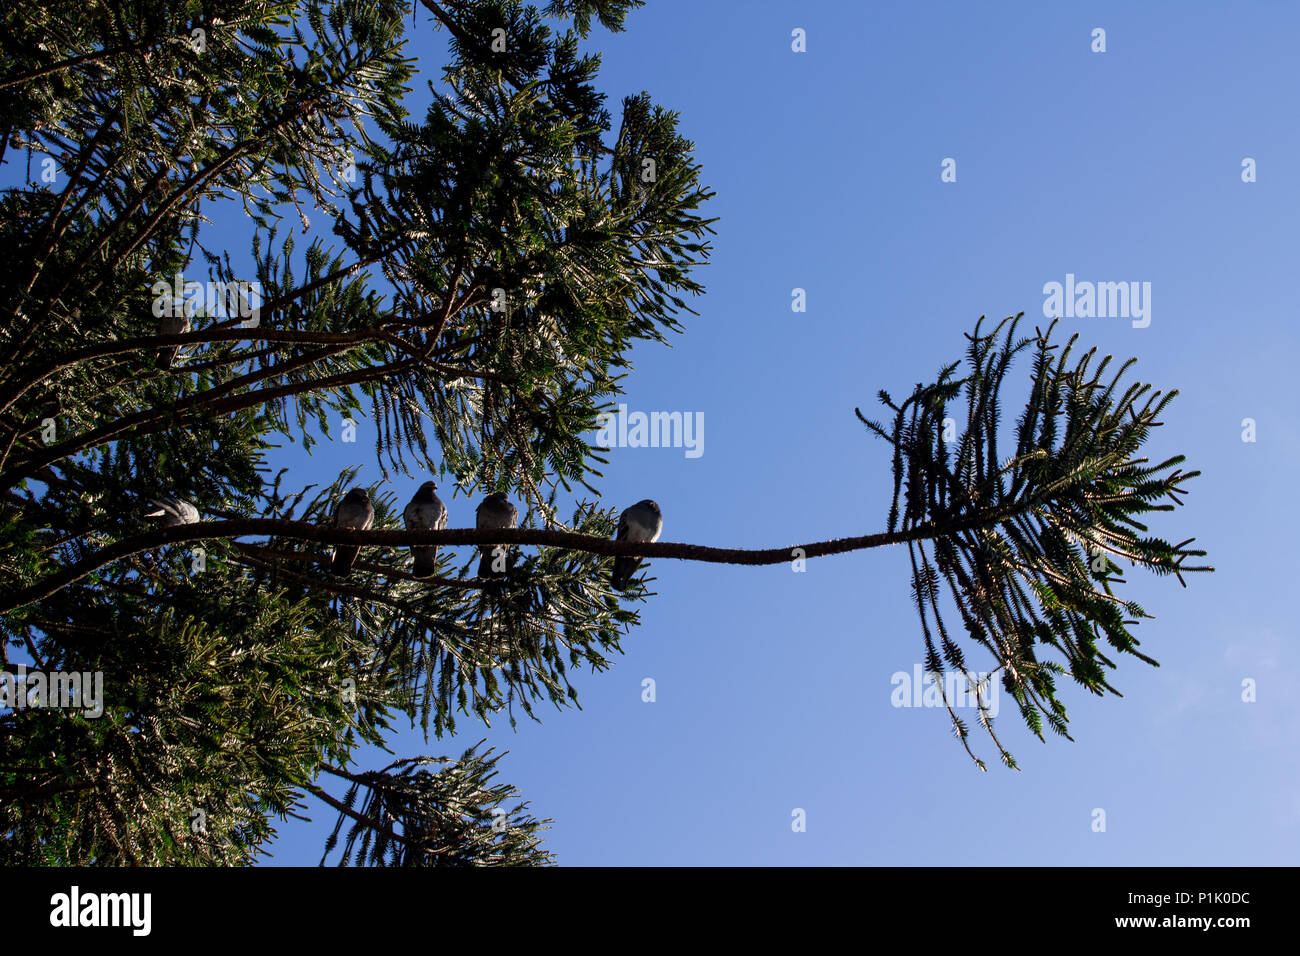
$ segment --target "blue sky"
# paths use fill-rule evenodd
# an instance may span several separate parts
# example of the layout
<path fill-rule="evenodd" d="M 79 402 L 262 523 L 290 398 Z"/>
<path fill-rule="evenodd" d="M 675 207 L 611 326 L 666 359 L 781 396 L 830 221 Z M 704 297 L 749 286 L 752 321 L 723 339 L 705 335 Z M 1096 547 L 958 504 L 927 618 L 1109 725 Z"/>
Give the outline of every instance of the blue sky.
<path fill-rule="evenodd" d="M 583 709 L 541 714 L 545 723 L 483 729 L 465 722 L 456 739 L 426 742 L 414 731 L 396 740 L 398 754 L 457 752 L 481 736 L 508 753 L 499 769 L 553 825 L 546 840 L 563 864 L 1277 864 L 1294 862 L 1300 847 L 1296 625 L 1289 599 L 1296 512 L 1283 485 L 1298 456 L 1286 371 L 1298 352 L 1294 321 L 1297 126 L 1289 117 L 1299 10 L 1279 4 L 1039 5 L 658 2 L 632 13 L 624 35 L 592 34 L 611 102 L 643 89 L 682 115 L 721 217 L 699 316 L 671 346 L 638 348 L 625 399 L 630 410 L 704 413 L 704 454 L 689 460 L 682 449 L 616 448 L 601 489 L 612 505 L 654 496 L 665 512 L 664 539 L 724 546 L 776 546 L 883 530 L 889 498 L 889 451 L 854 419 L 853 408 L 875 409 L 878 388 L 900 394 L 958 356 L 975 319 L 1022 312 L 1041 325 L 1046 282 L 1076 280 L 1151 282 L 1151 324 L 1140 329 L 1124 318 L 1068 318 L 1061 330 L 1120 358 L 1138 356 L 1137 377 L 1180 392 L 1152 442 L 1152 456 L 1183 451 L 1202 472 L 1184 509 L 1153 528 L 1174 541 L 1196 534 L 1218 572 L 1178 582 L 1130 573 L 1129 593 L 1156 614 L 1137 634 L 1160 668 L 1125 659 L 1113 682 L 1126 696 L 1100 699 L 1066 688 L 1074 741 L 1033 739 L 1006 700 L 999 732 L 1024 769 L 1008 772 L 977 733 L 974 745 L 991 770 L 976 772 L 938 709 L 891 707 L 891 675 L 920 663 L 922 640 L 908 601 L 908 558 L 898 547 L 811 561 L 806 572 L 655 561 L 655 596 L 611 671 L 577 678 Z M 321 810 L 312 826 L 288 824 L 274 850 L 275 864 L 315 863 L 333 814 Z M 440 62 L 444 37 L 422 26 L 412 42 L 423 62 Z M 468 525 L 473 503 L 452 501 L 451 525 Z M 347 459 L 329 448 L 316 456 L 331 471 Z M 943 159 L 956 160 L 957 182 L 940 182 Z M 807 312 L 791 312 L 792 289 L 806 290 Z M 1242 182 L 1243 158 L 1256 160 L 1257 182 Z M 791 51 L 793 29 L 806 30 L 806 53 Z M 642 679 L 655 680 L 656 702 L 642 702 Z M 1091 52 L 1096 27 L 1106 30 L 1106 52 Z M 1257 702 L 1241 701 L 1245 679 L 1256 681 Z M 806 811 L 806 833 L 791 830 L 795 808 Z M 1256 442 L 1242 441 L 1244 418 L 1256 421 Z M 1007 387 L 1023 395 L 1024 366 Z"/>
<path fill-rule="evenodd" d="M 892 707 L 891 676 L 922 661 L 921 633 L 910 606 L 907 552 L 895 547 L 810 561 L 805 571 L 653 561 L 654 596 L 609 672 L 576 675 L 582 710 L 538 711 L 544 723 L 478 725 L 465 717 L 458 737 L 427 742 L 413 729 L 392 741 L 396 755 L 457 754 L 481 737 L 504 751 L 499 779 L 518 785 L 537 816 L 554 819 L 545 839 L 562 864 L 984 864 L 1174 865 L 1292 864 L 1300 853 L 1300 695 L 1292 583 L 1296 516 L 1287 480 L 1300 457 L 1287 373 L 1299 353 L 1295 323 L 1299 134 L 1293 115 L 1300 8 L 1282 4 L 947 4 L 653 0 L 617 35 L 593 32 L 611 105 L 643 89 L 680 115 L 715 197 L 707 212 L 719 218 L 705 296 L 673 347 L 640 346 L 626 384 L 628 409 L 703 414 L 704 454 L 690 459 L 681 448 L 615 448 L 600 489 L 611 506 L 653 497 L 664 509 L 664 540 L 737 547 L 776 547 L 884 530 L 891 487 L 888 446 L 867 434 L 852 410 L 875 414 L 879 388 L 901 395 L 959 356 L 975 320 L 1019 313 L 1043 325 L 1044 284 L 1076 280 L 1151 283 L 1150 326 L 1115 317 L 1065 319 L 1060 330 L 1121 359 L 1137 355 L 1136 378 L 1181 391 L 1150 444 L 1153 460 L 1181 451 L 1203 472 L 1178 514 L 1156 517 L 1152 530 L 1173 541 L 1196 535 L 1218 572 L 1179 583 L 1131 572 L 1126 594 L 1157 614 L 1136 632 L 1159 669 L 1125 658 L 1112 681 L 1126 696 L 1098 699 L 1066 686 L 1074 741 L 1033 738 L 1005 699 L 998 732 L 1023 769 L 1007 771 L 978 732 L 972 744 L 991 769 L 981 775 L 952 736 L 943 709 Z M 313 823 L 284 822 L 270 864 L 316 864 L 335 813 L 308 797 Z M 299 483 L 325 482 L 374 448 L 363 421 L 358 442 L 283 453 Z M 443 62 L 447 39 L 418 14 L 410 49 L 429 73 Z M 472 525 L 473 501 L 450 499 L 451 527 Z M 248 231 L 229 227 L 232 258 L 248 253 Z M 1022 363 L 1006 387 L 1018 401 L 1029 379 Z M 793 289 L 806 290 L 807 312 L 791 311 Z M 956 160 L 956 182 L 940 182 L 944 159 Z M 1106 52 L 1091 52 L 1093 29 L 1106 30 Z M 790 50 L 794 29 L 806 30 L 806 53 Z M 1256 160 L 1257 182 L 1242 182 L 1244 158 Z M 656 682 L 656 702 L 642 702 L 643 679 Z M 1256 681 L 1257 701 L 1242 701 L 1243 680 Z M 794 810 L 806 812 L 806 832 L 791 831 Z M 366 769 L 393 759 L 378 752 L 361 758 Z M 1245 418 L 1255 421 L 1256 441 L 1242 441 Z M 403 501 L 421 478 L 394 487 Z"/>

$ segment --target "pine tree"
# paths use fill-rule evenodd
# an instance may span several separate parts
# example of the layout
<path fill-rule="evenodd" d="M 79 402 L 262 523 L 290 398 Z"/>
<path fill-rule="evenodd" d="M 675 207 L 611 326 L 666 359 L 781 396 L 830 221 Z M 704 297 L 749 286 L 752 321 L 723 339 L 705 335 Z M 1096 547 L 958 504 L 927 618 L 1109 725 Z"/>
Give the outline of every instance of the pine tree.
<path fill-rule="evenodd" d="M 0 348 L 0 626 L 6 671 L 19 655 L 39 670 L 104 674 L 105 715 L 31 707 L 0 716 L 0 860 L 9 863 L 250 864 L 310 795 L 340 815 L 326 849 L 346 865 L 546 864 L 537 821 L 509 785 L 490 785 L 499 756 L 472 748 L 456 760 L 417 756 L 368 772 L 351 766 L 359 746 L 383 743 L 399 719 L 440 737 L 473 720 L 575 702 L 571 670 L 608 668 L 646 593 L 613 591 L 605 567 L 615 554 L 755 564 L 789 561 L 791 548 L 752 551 L 611 541 L 617 512 L 599 505 L 600 451 L 589 438 L 616 394 L 633 344 L 679 332 L 711 250 L 701 171 L 674 115 L 643 93 L 623 99 L 616 120 L 595 84 L 600 59 L 579 49 L 594 24 L 617 32 L 639 0 L 552 0 L 543 10 L 516 0 L 207 2 L 156 0 L 89 6 L 61 1 L 12 5 L 0 18 L 0 162 L 28 164 L 28 181 L 0 198 Z M 967 640 L 990 650 L 1029 727 L 1066 731 L 1053 676 L 1066 671 L 1093 693 L 1108 691 L 1106 645 L 1144 659 L 1128 626 L 1145 611 L 1112 595 L 1120 560 L 1179 575 L 1195 552 L 1148 536 L 1136 516 L 1173 507 L 1189 474 L 1135 457 L 1171 397 L 1101 379 L 1108 363 L 1049 343 L 1051 330 L 1017 339 L 1014 319 L 970 338 L 966 376 L 953 365 L 898 406 L 882 392 L 893 422 L 866 424 L 893 446 L 895 493 L 885 533 L 803 546 L 807 557 L 906 541 L 929 668 L 967 667 L 960 637 L 939 614 L 945 584 Z M 376 512 L 370 531 L 332 528 L 329 509 L 355 482 L 351 468 L 323 488 L 268 469 L 270 449 L 366 414 L 376 426 L 375 458 L 386 477 L 439 474 L 472 493 L 506 490 L 526 506 L 518 530 L 402 531 L 402 504 L 386 480 L 367 487 Z M 482 583 L 440 549 L 436 576 L 418 579 L 405 568 L 413 543 L 526 545 L 502 582 Z M 444 31 L 451 51 L 425 116 L 414 120 L 402 107 L 415 74 L 408 34 Z M 1016 354 L 1033 352 L 1032 386 L 1010 460 L 998 457 L 999 390 Z M 247 213 L 258 301 L 225 250 L 210 248 L 210 216 L 232 207 Z M 144 504 L 163 493 L 193 504 L 203 520 L 158 526 Z M 328 545 L 365 545 L 349 577 L 329 573 Z M 954 443 L 942 437 L 946 408 L 964 393 L 968 427 Z M 221 296 L 196 304 L 183 285 L 200 271 Z M 294 240 L 315 221 L 329 224 L 332 239 Z M 1065 663 L 1037 659 L 1046 643 Z M 593 498 L 567 502 L 578 485 Z"/>

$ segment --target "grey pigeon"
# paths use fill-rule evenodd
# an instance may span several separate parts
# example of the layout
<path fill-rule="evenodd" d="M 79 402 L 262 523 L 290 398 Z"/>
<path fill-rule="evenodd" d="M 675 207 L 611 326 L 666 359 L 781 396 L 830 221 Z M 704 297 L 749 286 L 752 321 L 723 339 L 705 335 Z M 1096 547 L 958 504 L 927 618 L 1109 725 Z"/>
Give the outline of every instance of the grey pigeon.
<path fill-rule="evenodd" d="M 366 491 L 360 488 L 353 488 L 335 507 L 333 521 L 335 527 L 357 530 L 367 530 L 371 527 L 374 517 L 374 508 Z M 359 553 L 359 545 L 336 545 L 331 565 L 331 571 L 336 574 L 348 575 Z"/>
<path fill-rule="evenodd" d="M 187 333 L 193 329 L 188 315 L 183 312 L 179 315 L 162 317 L 161 335 L 175 335 Z M 165 368 L 169 368 L 173 366 L 181 347 L 179 345 L 160 349 Z"/>
<path fill-rule="evenodd" d="M 476 527 L 481 530 L 500 529 L 511 529 L 517 527 L 518 517 L 518 510 L 508 499 L 506 493 L 496 492 L 487 497 L 478 507 L 476 513 Z M 496 548 L 503 547 L 508 551 L 508 546 L 498 545 L 480 545 L 481 557 L 478 572 L 479 578 L 500 577 L 506 572 L 494 572 L 493 567 Z M 505 568 L 513 567 L 513 555 Z"/>
<path fill-rule="evenodd" d="M 162 496 L 148 501 L 150 510 L 145 513 L 145 517 L 162 519 L 162 527 L 172 527 L 199 522 L 200 515 L 194 505 L 172 496 Z"/>
<path fill-rule="evenodd" d="M 663 524 L 661 511 L 657 503 L 649 499 L 645 499 L 626 509 L 621 515 L 616 540 L 638 542 L 652 542 L 657 541 L 662 531 Z M 620 556 L 615 558 L 611 580 L 612 585 L 619 590 L 625 590 L 642 562 L 642 557 Z"/>
<path fill-rule="evenodd" d="M 425 481 L 403 511 L 406 530 L 441 530 L 446 528 L 448 517 L 447 508 L 437 495 L 435 481 Z M 427 577 L 432 575 L 436 569 L 437 545 L 429 546 L 411 547 L 414 563 L 414 574 L 418 577 Z"/>

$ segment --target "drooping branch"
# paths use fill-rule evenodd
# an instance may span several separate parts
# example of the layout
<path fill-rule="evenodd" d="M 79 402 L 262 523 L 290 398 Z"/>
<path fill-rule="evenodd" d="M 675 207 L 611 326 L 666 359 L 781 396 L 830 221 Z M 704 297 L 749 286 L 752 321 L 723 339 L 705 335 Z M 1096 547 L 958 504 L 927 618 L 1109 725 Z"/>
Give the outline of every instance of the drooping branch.
<path fill-rule="evenodd" d="M 413 841 L 398 833 L 381 821 L 365 816 L 332 796 L 328 792 L 313 784 L 305 784 L 304 789 L 337 811 L 365 826 L 372 828 L 386 836 L 392 841 L 403 844 Z M 435 853 L 440 851 L 423 848 L 423 852 Z"/>
<path fill-rule="evenodd" d="M 960 362 L 944 366 L 934 383 L 919 386 L 900 404 L 882 391 L 879 399 L 893 413 L 892 422 L 878 423 L 857 412 L 867 429 L 893 446 L 893 493 L 887 528 L 905 530 L 922 525 L 949 527 L 952 519 L 1033 495 L 1037 503 L 1002 520 L 935 536 L 930 552 L 920 538 L 907 544 L 912 558 L 912 595 L 923 633 L 926 670 L 938 676 L 946 667 L 967 671 L 960 638 L 968 638 L 993 653 L 1003 672 L 1002 685 L 1015 701 L 1028 727 L 1041 738 L 1044 725 L 1068 738 L 1066 707 L 1057 694 L 1055 679 L 1065 673 L 1093 693 L 1115 692 L 1104 671 L 1115 666 L 1103 645 L 1154 665 L 1157 661 L 1141 652 L 1130 626 L 1149 615 L 1138 603 L 1118 597 L 1112 587 L 1124 580 L 1114 557 L 1185 582 L 1182 573 L 1214 569 L 1185 562 L 1206 552 L 1190 548 L 1193 538 L 1174 544 L 1147 533 L 1146 513 L 1174 511 L 1195 471 L 1184 471 L 1180 454 L 1153 464 L 1139 452 L 1177 391 L 1162 392 L 1145 383 L 1121 384 L 1133 360 L 1123 363 L 1103 382 L 1112 357 L 1097 358 L 1096 348 L 1075 355 L 1076 333 L 1062 346 L 1049 341 L 1056 323 L 1031 335 L 1016 335 L 1022 314 L 1004 319 L 991 332 L 967 334 L 966 376 L 956 377 Z M 1005 462 L 998 452 L 1002 386 L 1013 359 L 1024 351 L 1034 356 L 1030 395 L 1015 429 L 1016 452 Z M 992 732 L 992 719 L 981 706 L 979 717 L 1008 768 L 1017 765 Z M 948 626 L 939 598 L 945 584 L 961 628 Z M 948 406 L 964 398 L 966 427 L 959 436 Z M 968 729 L 950 706 L 954 731 L 965 747 Z M 1042 644 L 1058 649 L 1065 663 L 1040 657 Z"/>
<path fill-rule="evenodd" d="M 326 763 L 319 768 L 349 784 L 343 799 L 334 799 L 312 783 L 306 789 L 339 811 L 339 819 L 326 841 L 322 865 L 337 846 L 346 819 L 354 822 L 345 835 L 341 864 L 405 866 L 418 865 L 493 865 L 544 864 L 553 861 L 550 854 L 540 849 L 536 831 L 551 822 L 526 815 L 527 802 L 508 810 L 504 804 L 520 796 L 514 786 L 491 783 L 499 756 L 475 753 L 482 742 L 467 750 L 459 760 L 427 756 L 399 760 L 380 771 L 352 773 Z"/>

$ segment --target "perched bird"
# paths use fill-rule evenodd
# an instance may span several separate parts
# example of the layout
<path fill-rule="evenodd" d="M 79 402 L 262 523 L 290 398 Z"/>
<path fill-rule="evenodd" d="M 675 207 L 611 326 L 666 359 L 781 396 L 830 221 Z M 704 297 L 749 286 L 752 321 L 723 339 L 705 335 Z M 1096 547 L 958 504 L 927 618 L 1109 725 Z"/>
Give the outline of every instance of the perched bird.
<path fill-rule="evenodd" d="M 518 510 L 508 499 L 505 493 L 495 492 L 487 497 L 478 507 L 476 513 L 476 527 L 481 530 L 494 529 L 511 529 L 517 527 L 518 517 Z M 500 545 L 480 545 L 481 557 L 478 572 L 480 578 L 504 576 L 505 570 L 513 566 L 513 555 L 503 571 L 497 572 L 493 570 L 497 547 L 504 548 L 503 555 L 509 551 L 508 546 Z"/>
<path fill-rule="evenodd" d="M 662 531 L 663 522 L 660 508 L 654 500 L 645 499 L 626 509 L 621 515 L 616 540 L 638 542 L 652 542 L 657 541 Z M 611 580 L 612 585 L 619 590 L 625 590 L 643 560 L 641 557 L 621 556 L 615 559 Z"/>
<path fill-rule="evenodd" d="M 148 501 L 150 510 L 145 513 L 146 518 L 161 518 L 163 528 L 195 523 L 201 519 L 195 506 L 187 502 L 172 496 L 162 496 Z"/>
<path fill-rule="evenodd" d="M 360 488 L 354 488 L 335 506 L 333 521 L 335 527 L 357 530 L 367 530 L 371 527 L 374 517 L 374 508 L 366 491 Z M 335 551 L 331 564 L 331 571 L 336 574 L 348 575 L 359 553 L 359 546 L 339 544 L 335 547 Z"/>
<path fill-rule="evenodd" d="M 183 312 L 181 314 L 172 316 L 164 316 L 162 321 L 161 334 L 168 335 L 185 334 L 193 329 L 188 315 Z M 160 350 L 164 367 L 169 368 L 173 367 L 181 346 L 170 346 Z"/>
<path fill-rule="evenodd" d="M 446 528 L 448 517 L 447 508 L 437 495 L 435 481 L 426 481 L 420 487 L 414 496 L 404 509 L 404 522 L 407 530 L 441 530 Z M 437 545 L 415 547 L 411 549 L 414 562 L 414 574 L 418 577 L 427 577 L 433 574 L 436 567 Z"/>

